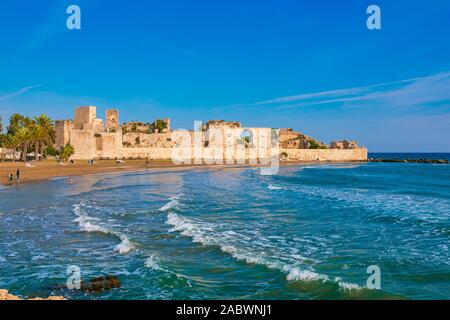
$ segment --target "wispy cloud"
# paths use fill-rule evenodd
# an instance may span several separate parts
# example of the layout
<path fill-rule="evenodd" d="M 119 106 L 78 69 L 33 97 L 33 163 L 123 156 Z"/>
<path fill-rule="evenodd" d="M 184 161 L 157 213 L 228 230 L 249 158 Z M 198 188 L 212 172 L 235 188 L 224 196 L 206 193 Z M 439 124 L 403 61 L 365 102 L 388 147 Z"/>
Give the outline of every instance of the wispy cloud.
<path fill-rule="evenodd" d="M 40 85 L 31 85 L 33 86 L 28 86 L 20 89 L 16 91 L 2 95 L 0 95 L 0 102 L 3 102 L 14 98 L 22 95 L 33 89 L 42 86 Z"/>
<path fill-rule="evenodd" d="M 398 81 L 381 83 L 367 86 L 355 87 L 311 93 L 287 96 L 266 100 L 244 105 L 245 106 L 266 106 L 276 110 L 301 108 L 324 105 L 338 104 L 342 106 L 349 107 L 382 106 L 386 107 L 405 106 L 417 106 L 447 101 L 450 101 L 450 72 L 445 72 L 426 77 L 414 78 Z"/>

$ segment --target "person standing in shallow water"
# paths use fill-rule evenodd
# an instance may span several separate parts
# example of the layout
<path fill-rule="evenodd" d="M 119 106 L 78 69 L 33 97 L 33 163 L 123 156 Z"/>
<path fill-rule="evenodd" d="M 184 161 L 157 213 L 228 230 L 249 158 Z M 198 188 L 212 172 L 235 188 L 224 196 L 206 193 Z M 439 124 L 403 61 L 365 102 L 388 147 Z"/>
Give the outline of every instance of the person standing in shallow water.
<path fill-rule="evenodd" d="M 20 169 L 18 168 L 16 172 L 16 181 L 19 182 L 20 182 Z"/>
<path fill-rule="evenodd" d="M 11 173 L 7 174 L 7 178 L 9 185 L 11 185 L 13 180 L 13 175 L 14 174 Z"/>

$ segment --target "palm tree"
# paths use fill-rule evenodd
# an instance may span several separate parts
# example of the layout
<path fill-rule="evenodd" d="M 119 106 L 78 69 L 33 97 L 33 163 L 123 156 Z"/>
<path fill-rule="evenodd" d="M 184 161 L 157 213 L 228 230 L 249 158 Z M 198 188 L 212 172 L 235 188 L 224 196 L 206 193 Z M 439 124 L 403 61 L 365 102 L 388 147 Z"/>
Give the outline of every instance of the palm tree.
<path fill-rule="evenodd" d="M 34 145 L 35 161 L 39 161 L 39 152 L 41 145 L 42 144 L 43 144 L 46 139 L 46 133 L 44 129 L 40 126 L 36 124 L 33 126 L 31 130 L 31 144 Z"/>
<path fill-rule="evenodd" d="M 32 139 L 34 144 L 35 150 L 35 160 L 38 161 L 39 159 L 38 155 L 39 153 L 43 154 L 46 146 L 51 145 L 55 142 L 55 136 L 56 138 L 55 130 L 53 125 L 53 121 L 44 114 L 43 114 L 38 117 L 34 118 L 32 129 Z"/>
<path fill-rule="evenodd" d="M 21 148 L 23 161 L 26 162 L 27 158 L 27 156 L 28 148 L 32 140 L 32 135 L 31 131 L 29 127 L 22 127 L 17 130 L 17 131 L 15 135 L 17 140 L 18 140 L 19 147 Z"/>

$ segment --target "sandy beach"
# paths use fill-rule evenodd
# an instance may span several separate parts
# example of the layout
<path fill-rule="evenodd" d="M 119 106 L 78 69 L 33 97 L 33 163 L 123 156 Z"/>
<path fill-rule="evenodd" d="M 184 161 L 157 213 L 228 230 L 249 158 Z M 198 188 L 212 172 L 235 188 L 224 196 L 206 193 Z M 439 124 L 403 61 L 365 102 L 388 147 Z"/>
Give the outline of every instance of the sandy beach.
<path fill-rule="evenodd" d="M 9 185 L 7 177 L 10 173 L 14 175 L 13 184 L 16 184 L 16 170 L 20 169 L 20 183 L 24 183 L 29 182 L 49 179 L 57 177 L 66 177 L 90 174 L 121 172 L 134 171 L 159 168 L 176 168 L 197 167 L 200 165 L 175 165 L 169 160 L 162 160 L 150 161 L 147 167 L 145 165 L 145 160 L 128 160 L 117 166 L 114 160 L 96 160 L 94 164 L 90 165 L 85 161 L 77 161 L 74 163 L 67 162 L 65 165 L 61 165 L 54 160 L 45 160 L 37 163 L 31 162 L 31 167 L 27 167 L 24 162 L 4 162 L 0 163 L 0 185 Z"/>

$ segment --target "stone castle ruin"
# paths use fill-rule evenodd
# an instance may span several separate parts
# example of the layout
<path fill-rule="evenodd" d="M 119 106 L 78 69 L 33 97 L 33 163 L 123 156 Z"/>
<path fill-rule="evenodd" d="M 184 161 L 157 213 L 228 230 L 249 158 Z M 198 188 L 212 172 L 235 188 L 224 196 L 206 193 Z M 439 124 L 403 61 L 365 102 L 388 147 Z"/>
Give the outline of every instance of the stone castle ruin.
<path fill-rule="evenodd" d="M 345 140 L 332 142 L 329 146 L 308 136 L 290 129 L 250 128 L 243 128 L 240 122 L 233 122 L 221 120 L 211 120 L 204 124 L 200 124 L 196 130 L 171 130 L 170 119 L 158 119 L 150 123 L 136 121 L 120 124 L 119 119 L 119 111 L 115 109 L 106 110 L 105 122 L 97 117 L 95 106 L 85 106 L 76 108 L 73 120 L 59 120 L 55 122 L 56 132 L 55 148 L 59 149 L 69 143 L 74 147 L 75 152 L 71 159 L 83 160 L 98 159 L 173 159 L 174 151 L 181 146 L 189 146 L 183 152 L 183 158 L 192 159 L 196 163 L 202 163 L 211 158 L 222 158 L 228 161 L 235 161 L 239 158 L 254 159 L 273 156 L 274 151 L 278 156 L 282 154 L 285 159 L 309 161 L 367 161 L 367 149 L 358 146 L 356 142 Z"/>

